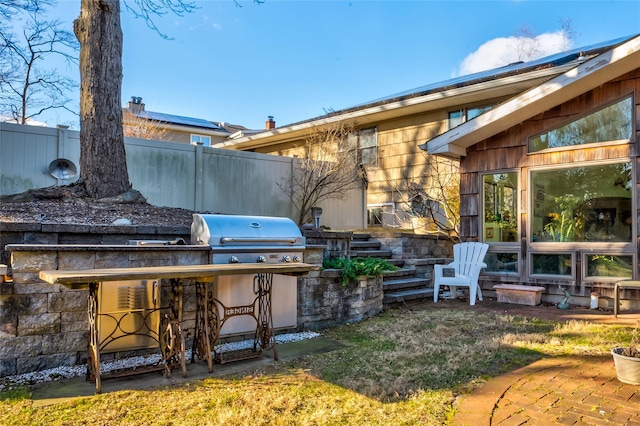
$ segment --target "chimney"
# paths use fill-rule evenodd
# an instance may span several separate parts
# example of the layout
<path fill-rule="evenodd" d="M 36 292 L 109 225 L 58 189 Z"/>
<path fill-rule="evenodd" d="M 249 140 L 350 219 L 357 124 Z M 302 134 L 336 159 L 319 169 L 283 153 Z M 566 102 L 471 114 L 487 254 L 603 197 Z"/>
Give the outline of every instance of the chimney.
<path fill-rule="evenodd" d="M 273 118 L 273 116 L 268 116 L 268 119 L 265 124 L 266 126 L 266 130 L 270 130 L 275 128 L 276 126 L 276 124 Z"/>
<path fill-rule="evenodd" d="M 145 110 L 145 105 L 142 101 L 142 97 L 140 97 L 132 96 L 130 101 L 128 102 L 127 107 L 131 112 L 131 113 L 135 115 L 139 115 L 139 113 Z"/>

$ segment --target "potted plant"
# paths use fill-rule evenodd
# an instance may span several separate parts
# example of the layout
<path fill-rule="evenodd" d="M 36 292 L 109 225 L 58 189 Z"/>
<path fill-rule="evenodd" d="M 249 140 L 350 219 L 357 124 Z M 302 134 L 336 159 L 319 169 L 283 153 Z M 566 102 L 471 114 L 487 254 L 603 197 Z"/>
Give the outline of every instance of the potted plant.
<path fill-rule="evenodd" d="M 638 348 L 639 341 L 638 336 L 638 326 L 636 326 L 633 333 L 631 344 L 627 347 L 619 347 L 613 348 L 611 352 L 613 356 L 618 380 L 624 383 L 635 385 L 640 385 L 640 348 Z"/>

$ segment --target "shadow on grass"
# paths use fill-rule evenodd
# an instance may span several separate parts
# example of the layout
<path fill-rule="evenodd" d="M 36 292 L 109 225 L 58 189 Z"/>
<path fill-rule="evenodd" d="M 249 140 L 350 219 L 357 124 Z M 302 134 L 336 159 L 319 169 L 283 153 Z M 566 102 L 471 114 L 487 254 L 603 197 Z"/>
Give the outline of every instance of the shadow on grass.
<path fill-rule="evenodd" d="M 318 378 L 385 402 L 403 400 L 419 392 L 444 390 L 457 394 L 466 392 L 488 378 L 497 376 L 529 364 L 546 356 L 544 346 L 553 340 L 552 334 L 557 323 L 551 321 L 505 314 L 483 313 L 469 310 L 441 309 L 434 310 L 424 309 L 414 311 L 400 308 L 387 311 L 375 318 L 355 324 L 342 326 L 327 331 L 325 335 L 345 346 L 323 354 L 314 354 L 289 362 L 290 367 L 308 370 Z"/>

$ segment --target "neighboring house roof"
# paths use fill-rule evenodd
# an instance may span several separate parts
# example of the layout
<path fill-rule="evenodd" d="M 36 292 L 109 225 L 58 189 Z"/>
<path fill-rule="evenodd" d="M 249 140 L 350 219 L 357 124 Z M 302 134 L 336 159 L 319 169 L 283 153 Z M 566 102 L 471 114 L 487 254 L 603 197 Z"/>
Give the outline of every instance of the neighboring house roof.
<path fill-rule="evenodd" d="M 221 127 L 230 133 L 227 139 L 233 139 L 262 132 L 264 130 L 258 129 L 260 130 L 252 130 L 240 125 L 236 125 L 228 123 L 222 122 L 212 122 Z"/>
<path fill-rule="evenodd" d="M 430 153 L 456 158 L 465 157 L 467 148 L 481 141 L 522 122 L 555 106 L 574 98 L 607 82 L 640 67 L 640 35 L 636 35 L 615 40 L 602 44 L 597 55 L 585 61 L 573 61 L 570 69 L 550 80 L 542 83 L 533 88 L 462 124 L 422 144 L 420 148 Z M 588 52 L 587 48 L 583 48 L 583 52 Z"/>
<path fill-rule="evenodd" d="M 175 115 L 144 110 L 136 114 L 135 115 L 141 118 L 152 120 L 164 123 L 174 124 L 213 130 L 225 131 L 225 129 L 217 124 L 203 119 Z"/>
<path fill-rule="evenodd" d="M 242 135 L 213 146 L 243 150 L 272 145 L 302 137 L 310 128 L 344 121 L 363 126 L 385 120 L 445 108 L 485 101 L 489 99 L 516 95 L 530 89 L 571 69 L 577 65 L 629 39 L 625 37 L 608 42 L 571 50 L 526 63 L 516 63 L 492 70 L 463 76 L 417 88 L 365 103 L 333 112 L 322 116 L 253 134 Z"/>
<path fill-rule="evenodd" d="M 240 131 L 248 130 L 246 127 L 239 125 L 232 124 L 224 122 L 210 122 L 213 124 L 221 128 L 226 130 L 230 133 L 234 133 Z"/>
<path fill-rule="evenodd" d="M 134 116 L 144 120 L 154 121 L 160 123 L 165 129 L 176 131 L 194 133 L 199 133 L 207 135 L 214 135 L 220 137 L 231 137 L 240 131 L 244 130 L 248 131 L 245 127 L 222 122 L 214 122 L 203 119 L 176 115 L 145 110 L 140 98 L 133 97 L 132 100 L 124 110 L 128 111 Z M 123 119 L 125 125 L 132 124 L 126 114 Z M 133 102 L 134 99 L 138 102 Z"/>

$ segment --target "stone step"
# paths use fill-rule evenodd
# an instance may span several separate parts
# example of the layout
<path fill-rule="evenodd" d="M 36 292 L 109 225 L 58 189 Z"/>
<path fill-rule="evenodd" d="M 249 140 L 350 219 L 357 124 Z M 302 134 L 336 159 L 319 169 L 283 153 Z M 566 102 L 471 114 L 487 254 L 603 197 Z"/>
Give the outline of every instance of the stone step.
<path fill-rule="evenodd" d="M 433 299 L 433 288 L 418 288 L 416 289 L 411 289 L 398 291 L 388 292 L 384 292 L 383 300 L 383 304 L 387 306 L 402 303 L 408 301 L 413 301 Z"/>
<path fill-rule="evenodd" d="M 413 268 L 402 268 L 395 271 L 384 271 L 383 274 L 383 279 L 386 280 L 391 280 L 395 278 L 415 277 L 417 271 Z"/>
<path fill-rule="evenodd" d="M 379 250 L 381 246 L 381 242 L 374 240 L 355 240 L 351 242 L 351 249 L 354 250 L 361 250 L 372 249 Z"/>
<path fill-rule="evenodd" d="M 393 292 L 405 290 L 409 290 L 427 288 L 431 283 L 429 279 L 425 278 L 412 277 L 408 278 L 395 279 L 391 280 L 383 279 L 383 291 L 385 295 L 389 292 Z"/>
<path fill-rule="evenodd" d="M 351 257 L 366 257 L 385 258 L 389 259 L 393 256 L 391 250 L 351 250 Z"/>
<path fill-rule="evenodd" d="M 371 235 L 366 233 L 353 233 L 352 236 L 352 240 L 369 240 L 371 237 Z"/>
<path fill-rule="evenodd" d="M 405 262 L 405 260 L 401 259 L 386 259 L 387 261 L 393 265 L 398 267 L 401 268 L 404 266 Z"/>

